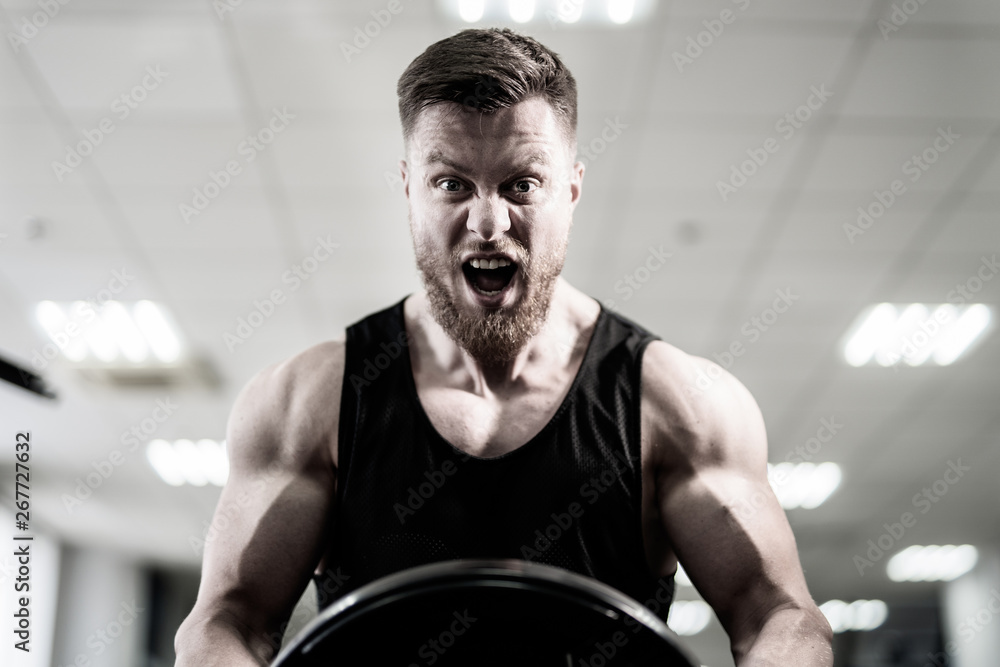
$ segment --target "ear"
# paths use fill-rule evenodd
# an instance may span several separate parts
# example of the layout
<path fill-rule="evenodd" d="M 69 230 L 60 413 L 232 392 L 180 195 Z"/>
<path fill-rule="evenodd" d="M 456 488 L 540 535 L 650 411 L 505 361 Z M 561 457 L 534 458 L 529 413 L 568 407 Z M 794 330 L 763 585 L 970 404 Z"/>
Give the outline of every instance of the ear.
<path fill-rule="evenodd" d="M 577 161 L 571 169 L 570 190 L 571 199 L 570 203 L 571 211 L 574 210 L 582 194 L 582 184 L 585 171 L 585 164 L 581 161 Z"/>
<path fill-rule="evenodd" d="M 402 181 L 404 189 L 404 194 L 408 200 L 409 199 L 408 184 L 408 167 L 407 163 L 405 159 L 400 159 L 399 163 L 399 167 Z"/>

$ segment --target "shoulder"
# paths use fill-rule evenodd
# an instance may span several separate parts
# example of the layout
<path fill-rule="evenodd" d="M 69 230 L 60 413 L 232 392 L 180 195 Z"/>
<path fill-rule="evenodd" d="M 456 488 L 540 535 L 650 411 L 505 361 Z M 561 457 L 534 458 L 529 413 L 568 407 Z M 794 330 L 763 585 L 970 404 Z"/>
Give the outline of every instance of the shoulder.
<path fill-rule="evenodd" d="M 346 344 L 342 336 L 336 339 L 317 344 L 286 360 L 261 370 L 243 388 L 236 400 L 227 426 L 227 439 L 230 446 L 241 448 L 240 455 L 250 463 L 264 466 L 276 464 L 296 468 L 325 462 L 336 465 L 336 444 Z"/>
<path fill-rule="evenodd" d="M 673 469 L 685 469 L 735 465 L 755 468 L 766 465 L 767 449 L 763 418 L 755 400 L 745 386 L 726 370 L 706 359 L 688 354 L 663 341 L 656 340 L 649 343 L 643 355 L 642 370 L 642 407 L 643 441 L 657 460 Z"/>

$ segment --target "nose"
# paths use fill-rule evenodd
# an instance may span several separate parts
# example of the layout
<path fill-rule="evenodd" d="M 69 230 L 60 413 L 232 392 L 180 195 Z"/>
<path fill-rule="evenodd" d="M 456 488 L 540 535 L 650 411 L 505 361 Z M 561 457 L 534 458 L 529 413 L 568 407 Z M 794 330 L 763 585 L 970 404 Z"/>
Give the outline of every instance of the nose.
<path fill-rule="evenodd" d="M 488 241 L 498 237 L 507 231 L 511 226 L 508 208 L 500 200 L 498 196 L 477 196 L 472 200 L 467 220 L 467 228 L 484 240 Z"/>

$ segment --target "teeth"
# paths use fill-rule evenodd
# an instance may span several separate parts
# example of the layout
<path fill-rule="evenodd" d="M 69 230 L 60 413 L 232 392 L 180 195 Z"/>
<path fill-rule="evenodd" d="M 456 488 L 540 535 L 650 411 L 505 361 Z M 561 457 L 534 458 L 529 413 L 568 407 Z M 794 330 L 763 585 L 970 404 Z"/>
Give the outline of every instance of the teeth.
<path fill-rule="evenodd" d="M 471 260 L 472 267 L 478 269 L 495 269 L 508 266 L 512 263 L 505 258 L 499 259 L 488 259 L 490 260 L 476 258 Z"/>
<path fill-rule="evenodd" d="M 489 296 L 493 296 L 499 294 L 501 290 L 487 291 L 481 289 L 476 286 L 473 286 L 476 291 L 484 295 Z"/>

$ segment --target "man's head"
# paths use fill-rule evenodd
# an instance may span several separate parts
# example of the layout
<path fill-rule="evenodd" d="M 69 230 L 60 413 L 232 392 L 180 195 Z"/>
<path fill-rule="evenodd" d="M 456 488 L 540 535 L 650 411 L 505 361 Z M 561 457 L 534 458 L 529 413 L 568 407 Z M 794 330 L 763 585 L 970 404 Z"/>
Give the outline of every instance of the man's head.
<path fill-rule="evenodd" d="M 572 75 L 552 52 L 534 40 L 505 29 L 469 30 L 433 44 L 406 69 L 397 87 L 407 158 L 401 164 L 418 267 L 422 274 L 435 319 L 454 340 L 484 365 L 496 366 L 512 359 L 544 323 L 555 284 L 563 265 L 574 208 L 579 198 L 584 166 L 575 160 L 576 88 Z M 489 260 L 510 265 L 490 268 Z"/>
<path fill-rule="evenodd" d="M 419 114 L 425 107 L 442 102 L 452 102 L 487 113 L 511 106 L 538 93 L 550 104 L 564 131 L 570 147 L 575 147 L 577 119 L 577 93 L 575 79 L 556 54 L 532 38 L 506 29 L 467 29 L 431 45 L 406 68 L 397 85 L 398 104 L 404 139 L 408 148 Z"/>

